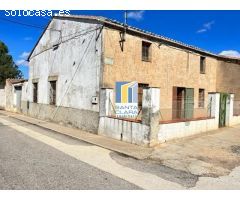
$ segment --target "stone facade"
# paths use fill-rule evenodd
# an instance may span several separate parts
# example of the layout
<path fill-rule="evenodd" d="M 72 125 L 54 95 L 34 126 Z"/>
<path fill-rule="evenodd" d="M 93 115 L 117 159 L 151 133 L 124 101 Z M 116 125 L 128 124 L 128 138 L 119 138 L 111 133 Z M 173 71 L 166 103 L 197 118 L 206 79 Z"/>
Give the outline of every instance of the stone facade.
<path fill-rule="evenodd" d="M 104 28 L 104 56 L 107 61 L 111 60 L 111 62 L 104 62 L 103 81 L 103 87 L 114 88 L 115 82 L 118 81 L 136 81 L 139 83 L 149 84 L 150 87 L 156 87 L 161 88 L 161 97 L 159 100 L 161 107 L 161 115 L 163 121 L 172 119 L 172 109 L 173 87 L 177 87 L 194 88 L 194 118 L 206 116 L 208 107 L 208 93 L 213 92 L 217 92 L 236 93 L 236 98 L 240 97 L 240 65 L 221 61 L 214 57 L 179 48 L 170 45 L 162 44 L 158 41 L 149 39 L 132 34 L 127 34 L 126 33 L 123 52 L 119 43 L 121 39 L 118 29 Z M 142 60 L 142 40 L 151 43 L 151 60 L 148 62 Z M 205 101 L 204 108 L 199 108 L 198 104 L 199 96 L 199 89 L 205 89 Z M 206 59 L 205 74 L 200 73 L 200 56 L 204 56 Z"/>
<path fill-rule="evenodd" d="M 216 81 L 217 79 L 216 90 L 219 92 L 231 93 L 235 94 L 235 99 L 236 99 L 240 100 L 240 65 L 232 63 L 220 61 L 218 63 Z"/>

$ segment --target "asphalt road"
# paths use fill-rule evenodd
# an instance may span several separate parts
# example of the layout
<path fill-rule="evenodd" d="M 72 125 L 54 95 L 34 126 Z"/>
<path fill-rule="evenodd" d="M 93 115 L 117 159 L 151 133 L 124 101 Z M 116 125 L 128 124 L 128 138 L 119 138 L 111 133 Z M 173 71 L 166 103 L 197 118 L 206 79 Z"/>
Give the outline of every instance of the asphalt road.
<path fill-rule="evenodd" d="M 55 149 L 50 146 L 22 134 L 10 127 L 0 123 L 0 189 L 140 189 L 137 186 L 96 168 L 81 161 L 73 158 Z M 85 146 L 91 146 L 89 144 L 60 135 L 49 132 L 22 122 L 11 119 L 13 121 L 22 126 L 29 128 L 56 139 L 72 145 Z"/>
<path fill-rule="evenodd" d="M 61 134 L 0 114 L 0 190 L 3 189 L 74 189 L 78 190 L 85 189 L 171 189 L 240 189 L 240 179 L 239 134 L 240 126 L 230 129 L 226 129 L 226 133 L 222 130 L 213 135 L 203 136 L 168 144 L 155 149 L 151 159 L 139 160 L 121 155 L 117 153 Z"/>

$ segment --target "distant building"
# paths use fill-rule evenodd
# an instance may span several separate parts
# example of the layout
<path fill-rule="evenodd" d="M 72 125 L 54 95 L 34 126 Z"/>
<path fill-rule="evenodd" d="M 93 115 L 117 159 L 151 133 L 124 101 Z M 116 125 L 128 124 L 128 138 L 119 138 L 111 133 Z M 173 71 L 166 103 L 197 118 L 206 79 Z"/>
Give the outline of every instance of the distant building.
<path fill-rule="evenodd" d="M 27 80 L 23 79 L 8 79 L 6 80 L 5 89 L 5 109 L 7 110 L 21 113 L 22 111 L 22 105 L 21 105 L 24 99 L 24 91 L 22 91 L 22 88 L 27 84 Z"/>
<path fill-rule="evenodd" d="M 54 16 L 36 44 L 29 57 L 29 80 L 23 87 L 24 93 L 21 104 L 21 112 L 30 116 L 65 123 L 86 130 L 136 144 L 147 144 L 160 142 L 170 139 L 196 134 L 223 126 L 232 124 L 229 120 L 234 118 L 234 123 L 238 123 L 238 118 L 233 116 L 238 114 L 236 100 L 240 99 L 240 59 L 221 56 L 189 45 L 123 24 L 103 17 L 91 16 Z M 115 84 L 119 81 L 136 81 L 138 85 L 138 93 L 139 115 L 137 119 L 117 119 L 114 112 Z M 233 98 L 235 94 L 235 102 Z"/>

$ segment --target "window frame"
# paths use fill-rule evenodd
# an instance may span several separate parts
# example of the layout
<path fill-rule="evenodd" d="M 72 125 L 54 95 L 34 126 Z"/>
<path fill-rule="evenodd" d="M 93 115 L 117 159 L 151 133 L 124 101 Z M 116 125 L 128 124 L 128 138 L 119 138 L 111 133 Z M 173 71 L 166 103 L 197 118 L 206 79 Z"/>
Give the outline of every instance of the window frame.
<path fill-rule="evenodd" d="M 151 62 L 152 56 L 152 43 L 146 41 L 142 41 L 142 50 L 141 55 L 142 61 L 147 62 Z"/>
<path fill-rule="evenodd" d="M 202 56 L 200 56 L 200 74 L 206 74 L 206 57 Z"/>
<path fill-rule="evenodd" d="M 33 103 L 38 103 L 38 82 L 34 82 L 33 85 Z"/>
<path fill-rule="evenodd" d="M 142 109 L 142 102 L 143 104 L 142 99 L 143 93 L 143 89 L 145 89 L 149 87 L 149 84 L 145 83 L 138 83 L 138 105 L 139 109 Z"/>
<path fill-rule="evenodd" d="M 55 106 L 56 106 L 57 96 L 57 80 L 52 80 L 50 81 L 49 82 L 49 104 Z M 55 84 L 55 88 L 53 87 L 53 83 Z M 52 90 L 53 92 L 50 91 Z"/>
<path fill-rule="evenodd" d="M 205 106 L 205 89 L 201 88 L 199 88 L 198 95 L 198 108 L 204 108 Z"/>

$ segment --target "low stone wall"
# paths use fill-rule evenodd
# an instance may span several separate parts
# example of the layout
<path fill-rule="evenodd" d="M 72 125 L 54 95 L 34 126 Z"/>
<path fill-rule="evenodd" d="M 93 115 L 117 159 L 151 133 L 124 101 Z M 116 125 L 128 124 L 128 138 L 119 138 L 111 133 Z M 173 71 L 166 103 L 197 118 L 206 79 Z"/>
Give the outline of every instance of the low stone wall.
<path fill-rule="evenodd" d="M 198 134 L 218 129 L 218 119 L 212 118 L 213 119 L 198 120 L 194 121 L 180 122 L 164 124 L 160 124 L 160 129 L 158 135 L 158 139 L 160 143 L 161 143 L 174 139 L 181 138 Z"/>
<path fill-rule="evenodd" d="M 4 109 L 6 104 L 6 100 L 5 89 L 0 89 L 0 109 Z"/>
<path fill-rule="evenodd" d="M 232 126 L 240 124 L 240 116 L 233 116 L 232 118 L 231 116 L 230 125 L 231 126 Z"/>
<path fill-rule="evenodd" d="M 63 107 L 58 107 L 50 105 L 45 104 L 29 103 L 29 106 L 26 101 L 22 101 L 21 105 L 22 111 L 23 114 L 28 115 L 35 118 L 52 121 L 59 123 L 63 123 L 64 125 L 68 125 L 97 134 L 98 130 L 99 120 L 99 114 L 100 113 L 87 110 L 78 109 Z"/>
<path fill-rule="evenodd" d="M 109 137 L 126 142 L 139 145 L 146 146 L 149 144 L 149 137 L 148 139 L 149 131 L 149 126 L 144 125 L 140 123 L 137 123 L 129 121 L 125 121 L 125 120 L 108 117 L 101 117 L 100 120 L 99 125 L 99 129 L 98 134 L 101 135 Z"/>

